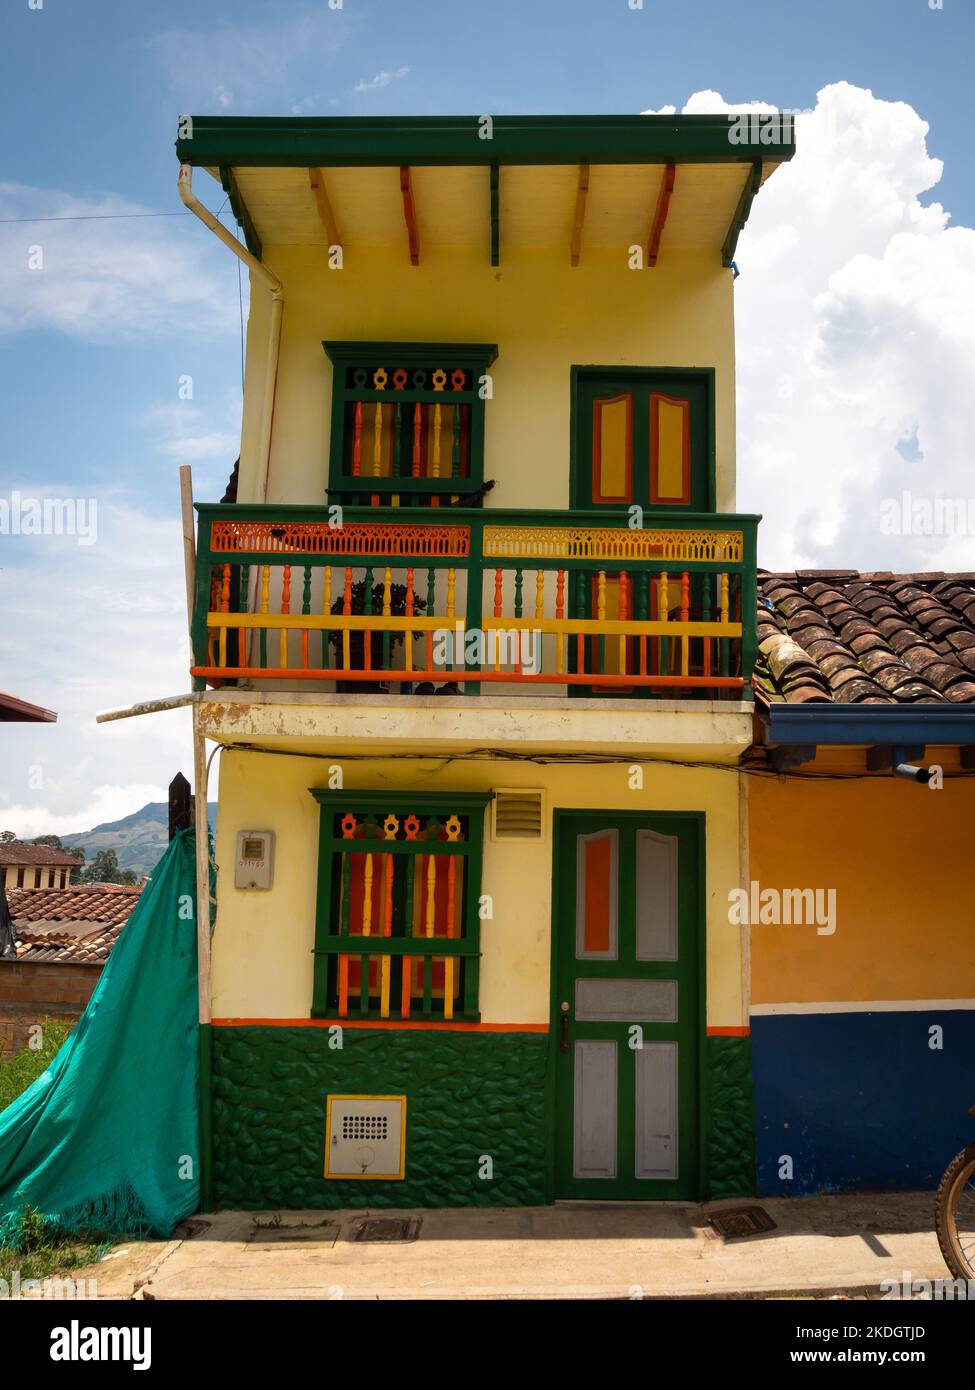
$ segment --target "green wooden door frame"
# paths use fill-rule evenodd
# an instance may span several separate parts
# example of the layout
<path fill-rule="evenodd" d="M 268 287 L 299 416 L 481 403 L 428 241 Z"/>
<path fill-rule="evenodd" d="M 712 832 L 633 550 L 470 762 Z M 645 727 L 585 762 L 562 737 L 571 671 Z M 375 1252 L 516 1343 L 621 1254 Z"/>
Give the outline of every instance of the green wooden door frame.
<path fill-rule="evenodd" d="M 708 1112 L 706 1022 L 706 817 L 704 812 L 634 811 L 572 808 L 553 810 L 553 859 L 549 1055 L 546 1102 L 546 1191 L 549 1201 L 562 1197 L 631 1200 L 703 1200 L 708 1190 Z M 695 985 L 694 1016 L 689 1026 L 695 1052 L 691 1065 L 695 1095 L 678 1097 L 679 1134 L 688 1123 L 695 1137 L 689 1172 L 685 1170 L 683 1154 L 678 1180 L 632 1179 L 630 1191 L 619 1191 L 622 1179 L 559 1180 L 559 1143 L 571 1146 L 571 1111 L 559 1093 L 568 1090 L 569 1058 L 560 1051 L 562 982 L 560 968 L 574 938 L 574 923 L 567 925 L 567 900 L 575 897 L 576 858 L 560 854 L 565 827 L 579 827 L 575 833 L 586 833 L 590 821 L 607 828 L 649 829 L 663 834 L 678 834 L 681 860 L 692 856 L 693 863 L 678 862 L 678 931 L 681 944 L 692 939 L 695 959 L 687 965 L 686 981 Z M 570 1024 L 570 1047 L 581 1031 L 605 1034 L 612 1024 L 578 1024 Z M 611 975 L 627 968 L 624 960 L 604 964 L 600 973 Z M 620 892 L 623 902 L 633 888 L 624 884 L 620 874 Z M 621 1047 L 625 1047 L 628 1024 L 619 1024 Z M 624 1116 L 621 1128 L 628 1138 L 632 1123 Z M 655 1024 L 642 1025 L 652 1043 Z M 682 999 L 681 1009 L 686 1019 L 686 1004 Z"/>
<path fill-rule="evenodd" d="M 587 425 L 582 418 L 582 393 L 589 383 L 601 378 L 608 390 L 630 387 L 659 389 L 665 393 L 679 387 L 681 383 L 692 383 L 703 396 L 705 409 L 704 438 L 691 453 L 691 505 L 652 505 L 639 499 L 635 489 L 634 496 L 654 525 L 666 524 L 666 519 L 687 512 L 714 512 L 716 507 L 715 368 L 572 365 L 570 373 L 570 509 L 575 510 L 604 509 L 612 505 L 619 509 L 620 504 L 599 504 L 592 501 L 592 473 L 591 420 Z M 649 428 L 648 421 L 634 421 L 633 451 L 635 460 L 638 440 L 644 438 Z M 698 475 L 698 493 L 695 497 L 695 466 L 699 475 L 703 467 L 703 482 Z M 584 458 L 581 449 L 588 443 Z"/>

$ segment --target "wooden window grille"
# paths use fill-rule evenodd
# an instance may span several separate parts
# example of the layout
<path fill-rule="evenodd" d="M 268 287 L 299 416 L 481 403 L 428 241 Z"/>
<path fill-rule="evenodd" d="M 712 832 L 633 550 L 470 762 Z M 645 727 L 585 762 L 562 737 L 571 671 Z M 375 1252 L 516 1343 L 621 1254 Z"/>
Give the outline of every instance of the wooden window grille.
<path fill-rule="evenodd" d="M 484 810 L 492 794 L 441 794 L 418 796 L 374 792 L 356 793 L 311 789 L 320 806 L 319 868 L 312 1017 L 442 1022 L 478 1020 L 479 909 Z"/>
<path fill-rule="evenodd" d="M 328 491 L 329 501 L 357 505 L 431 506 L 477 504 L 482 497 L 485 402 L 484 378 L 497 353 L 494 345 L 324 342 L 323 346 L 333 365 L 331 429 Z"/>

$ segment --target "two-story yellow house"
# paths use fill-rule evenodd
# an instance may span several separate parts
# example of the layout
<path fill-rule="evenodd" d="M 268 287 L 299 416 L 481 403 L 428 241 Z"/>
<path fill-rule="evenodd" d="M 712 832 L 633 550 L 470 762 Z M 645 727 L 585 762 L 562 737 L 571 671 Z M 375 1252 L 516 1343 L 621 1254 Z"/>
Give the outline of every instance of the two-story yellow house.
<path fill-rule="evenodd" d="M 203 208 L 208 172 L 226 192 L 243 234 L 252 290 L 237 502 L 198 505 L 193 618 L 196 739 L 220 744 L 217 906 L 210 961 L 202 950 L 204 1200 L 237 1207 L 541 1203 L 556 1198 L 702 1198 L 754 1191 L 754 1126 L 748 1046 L 746 930 L 729 925 L 728 896 L 746 878 L 737 760 L 753 739 L 757 517 L 735 514 L 734 247 L 762 180 L 794 152 L 787 123 L 708 117 L 185 118 L 177 144 L 182 200 L 225 240 L 233 240 Z"/>

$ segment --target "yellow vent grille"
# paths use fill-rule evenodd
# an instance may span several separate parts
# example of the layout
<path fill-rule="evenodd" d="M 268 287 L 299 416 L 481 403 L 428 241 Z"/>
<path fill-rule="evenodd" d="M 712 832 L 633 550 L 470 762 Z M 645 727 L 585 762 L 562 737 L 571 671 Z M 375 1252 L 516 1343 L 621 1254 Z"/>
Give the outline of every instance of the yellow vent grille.
<path fill-rule="evenodd" d="M 492 805 L 492 833 L 494 840 L 513 839 L 539 840 L 543 835 L 544 792 L 539 789 L 496 789 Z"/>

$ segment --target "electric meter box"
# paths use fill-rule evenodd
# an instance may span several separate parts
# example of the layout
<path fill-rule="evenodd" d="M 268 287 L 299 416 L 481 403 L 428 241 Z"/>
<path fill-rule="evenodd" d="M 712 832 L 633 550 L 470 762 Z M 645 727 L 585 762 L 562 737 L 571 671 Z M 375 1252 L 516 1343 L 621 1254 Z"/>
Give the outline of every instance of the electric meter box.
<path fill-rule="evenodd" d="M 405 1136 L 406 1096 L 328 1095 L 326 1110 L 325 1159 L 324 1177 L 338 1179 L 403 1179 L 405 1175 Z"/>
<path fill-rule="evenodd" d="M 245 830 L 238 832 L 236 856 L 235 887 L 239 889 L 270 889 L 273 881 L 274 831 L 266 830 L 255 831 Z"/>

